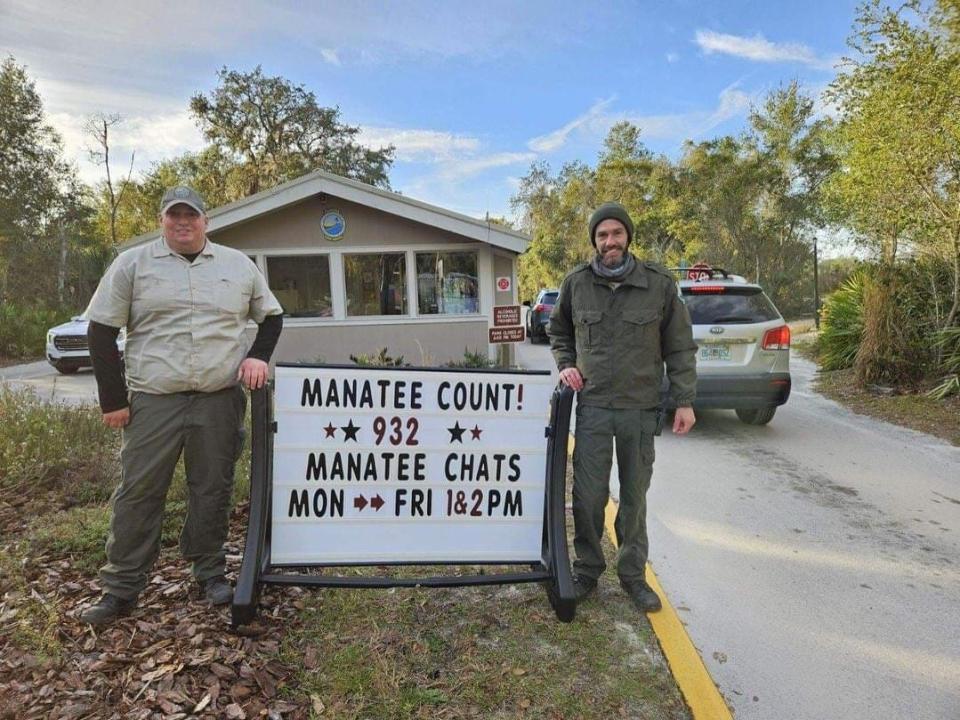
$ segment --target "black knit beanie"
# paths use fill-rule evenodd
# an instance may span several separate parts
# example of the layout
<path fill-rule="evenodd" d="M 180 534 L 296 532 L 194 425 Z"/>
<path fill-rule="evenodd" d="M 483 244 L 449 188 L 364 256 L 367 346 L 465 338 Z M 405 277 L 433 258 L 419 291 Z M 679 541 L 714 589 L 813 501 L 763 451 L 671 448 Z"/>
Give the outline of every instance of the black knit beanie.
<path fill-rule="evenodd" d="M 634 230 L 634 225 L 625 207 L 616 202 L 607 202 L 598 207 L 591 216 L 589 222 L 589 233 L 591 242 L 596 248 L 595 237 L 595 231 L 597 226 L 606 219 L 613 219 L 622 223 L 627 230 L 628 244 L 632 241 Z"/>

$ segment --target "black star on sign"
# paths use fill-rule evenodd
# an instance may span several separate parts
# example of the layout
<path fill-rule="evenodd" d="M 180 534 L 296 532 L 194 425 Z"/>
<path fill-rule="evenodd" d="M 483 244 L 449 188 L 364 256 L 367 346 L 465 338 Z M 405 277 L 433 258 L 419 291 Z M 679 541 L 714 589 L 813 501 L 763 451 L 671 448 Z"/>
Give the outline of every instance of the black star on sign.
<path fill-rule="evenodd" d="M 336 427 L 330 422 L 324 429 L 326 434 L 325 436 L 326 438 L 335 437 Z"/>
<path fill-rule="evenodd" d="M 478 425 L 474 425 L 476 426 L 470 431 L 472 436 L 472 440 L 479 440 L 482 432 Z"/>
<path fill-rule="evenodd" d="M 350 419 L 347 426 L 342 426 L 341 428 L 344 432 L 344 441 L 351 440 L 357 443 L 357 433 L 360 427 L 353 424 L 352 419 Z"/>
<path fill-rule="evenodd" d="M 448 428 L 448 432 L 450 432 L 451 436 L 451 443 L 455 441 L 462 443 L 462 437 L 466 429 L 459 426 L 459 422 L 456 422 L 454 428 Z"/>

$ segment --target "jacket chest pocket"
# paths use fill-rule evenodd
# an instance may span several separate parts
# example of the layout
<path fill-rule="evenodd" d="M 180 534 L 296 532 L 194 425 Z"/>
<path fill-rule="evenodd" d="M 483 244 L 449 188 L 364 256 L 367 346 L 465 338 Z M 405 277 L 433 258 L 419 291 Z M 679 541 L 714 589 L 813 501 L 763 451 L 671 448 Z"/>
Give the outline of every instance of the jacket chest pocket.
<path fill-rule="evenodd" d="M 659 326 L 660 314 L 654 310 L 646 310 L 644 311 L 629 311 L 622 314 L 621 334 L 625 345 L 629 347 L 640 348 L 645 347 L 656 350 L 659 355 Z"/>
<path fill-rule="evenodd" d="M 180 306 L 183 302 L 183 288 L 171 279 L 157 276 L 150 276 L 135 279 L 133 302 L 138 306 L 138 310 L 154 313 L 168 311 Z"/>
<path fill-rule="evenodd" d="M 581 311 L 575 314 L 575 331 L 576 345 L 578 349 L 592 347 L 600 343 L 600 326 L 603 316 L 602 311 Z"/>

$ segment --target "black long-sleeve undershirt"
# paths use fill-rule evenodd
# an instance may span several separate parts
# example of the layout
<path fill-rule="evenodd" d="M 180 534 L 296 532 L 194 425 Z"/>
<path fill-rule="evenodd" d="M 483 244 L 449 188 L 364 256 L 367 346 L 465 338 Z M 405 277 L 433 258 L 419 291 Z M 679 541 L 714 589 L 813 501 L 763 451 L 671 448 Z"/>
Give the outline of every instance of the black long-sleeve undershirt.
<path fill-rule="evenodd" d="M 88 346 L 98 388 L 99 401 L 102 412 L 107 413 L 122 409 L 128 406 L 127 390 L 123 374 L 123 364 L 116 345 L 119 329 L 91 321 L 88 328 Z M 283 318 L 280 314 L 267 316 L 258 326 L 257 334 L 247 356 L 268 362 L 276 346 L 282 330 Z"/>

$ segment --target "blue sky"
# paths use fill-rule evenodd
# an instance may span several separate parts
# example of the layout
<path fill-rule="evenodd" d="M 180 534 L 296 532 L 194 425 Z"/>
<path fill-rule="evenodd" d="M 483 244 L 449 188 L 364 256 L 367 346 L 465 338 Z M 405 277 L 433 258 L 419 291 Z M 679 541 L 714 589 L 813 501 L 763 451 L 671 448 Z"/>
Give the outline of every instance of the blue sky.
<path fill-rule="evenodd" d="M 248 71 L 260 63 L 267 74 L 280 75 L 313 91 L 322 105 L 339 105 L 344 122 L 360 126 L 366 144 L 394 143 L 398 155 L 390 175 L 392 187 L 409 196 L 470 215 L 510 215 L 509 199 L 534 160 L 545 160 L 555 169 L 571 159 L 594 163 L 609 126 L 622 119 L 638 124 L 648 148 L 677 158 L 685 139 L 700 140 L 742 130 L 749 110 L 771 90 L 796 78 L 810 94 L 818 95 L 834 76 L 834 65 L 846 51 L 856 5 L 852 0 L 673 2 L 263 2 L 256 0 L 221 0 L 182 2 L 0 0 L 0 51 L 27 65 L 43 98 L 50 121 L 64 136 L 67 150 L 88 182 L 100 173 L 86 158 L 83 121 L 92 112 L 120 113 L 126 120 L 116 132 L 115 173 L 124 172 L 134 151 L 137 171 L 162 158 L 201 148 L 203 140 L 186 110 L 191 94 L 213 89 L 219 67 Z"/>

